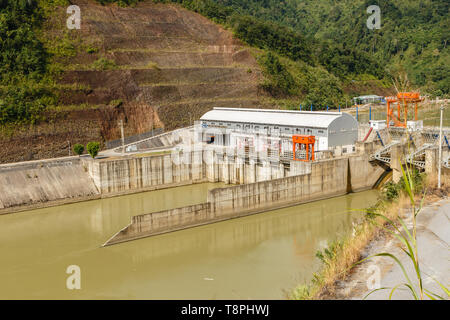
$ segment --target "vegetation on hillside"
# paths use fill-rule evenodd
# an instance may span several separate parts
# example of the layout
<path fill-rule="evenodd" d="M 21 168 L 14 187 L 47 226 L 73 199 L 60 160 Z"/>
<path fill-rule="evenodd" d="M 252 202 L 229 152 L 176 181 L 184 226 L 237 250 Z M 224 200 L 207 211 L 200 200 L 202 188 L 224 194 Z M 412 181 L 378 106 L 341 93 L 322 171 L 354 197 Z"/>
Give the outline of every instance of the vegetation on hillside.
<path fill-rule="evenodd" d="M 50 106 L 54 105 L 56 101 L 56 96 L 54 92 L 54 86 L 49 65 L 52 54 L 46 47 L 40 37 L 40 31 L 50 8 L 56 5 L 66 4 L 66 0 L 0 0 L 0 125 L 8 123 L 33 123 L 43 119 L 44 111 Z"/>
<path fill-rule="evenodd" d="M 381 64 L 371 55 L 355 48 L 343 47 L 316 40 L 272 19 L 261 19 L 252 14 L 252 10 L 239 10 L 240 5 L 244 6 L 245 1 L 238 1 L 234 2 L 206 0 L 153 0 L 154 2 L 171 3 L 177 3 L 231 29 L 237 37 L 249 45 L 264 50 L 264 56 L 259 58 L 260 63 L 267 80 L 262 84 L 262 88 L 266 90 L 275 97 L 290 97 L 304 104 L 313 104 L 316 109 L 325 109 L 327 105 L 335 107 L 346 102 L 350 97 L 344 95 L 344 85 L 353 79 L 361 79 L 386 80 L 387 75 Z M 277 56 L 287 58 L 280 61 L 278 68 L 268 68 L 266 56 L 270 58 Z M 284 84 L 280 85 L 281 78 L 285 78 Z"/>
<path fill-rule="evenodd" d="M 269 0 L 213 0 L 242 15 L 250 15 L 256 18 L 289 27 L 298 32 L 311 41 L 319 43 L 313 51 L 322 65 L 329 71 L 338 76 L 343 75 L 352 70 L 357 74 L 366 73 L 381 76 L 380 69 L 369 61 L 378 61 L 380 66 L 387 65 L 386 70 L 394 75 L 400 70 L 406 70 L 413 85 L 420 87 L 428 94 L 441 96 L 450 95 L 450 54 L 447 46 L 450 35 L 450 25 L 449 2 L 445 0 L 399 0 L 395 1 L 381 0 L 348 0 L 340 1 L 318 0 L 291 0 L 287 1 Z M 369 30 L 366 25 L 369 15 L 365 10 L 371 5 L 378 5 L 381 10 L 381 29 Z"/>
<path fill-rule="evenodd" d="M 260 49 L 256 54 L 266 79 L 260 86 L 276 99 L 286 99 L 307 105 L 313 104 L 316 109 L 325 109 L 327 105 L 336 107 L 350 98 L 343 89 L 355 81 L 373 81 L 386 87 L 390 85 L 390 77 L 405 69 L 413 85 L 432 95 L 444 96 L 449 94 L 450 78 L 450 60 L 447 45 L 449 34 L 449 4 L 445 1 L 413 0 L 388 1 L 348 0 L 337 2 L 326 0 L 291 0 L 287 1 L 265 0 L 152 0 L 163 3 L 177 3 L 231 29 L 237 37 L 249 45 Z M 32 123 L 44 119 L 45 111 L 57 101 L 54 79 L 59 70 L 54 56 L 71 56 L 75 50 L 67 34 L 59 41 L 46 39 L 41 33 L 42 27 L 55 5 L 68 5 L 68 0 L 0 0 L 0 125 L 10 123 Z M 366 26 L 367 16 L 366 7 L 373 4 L 379 4 L 382 12 L 382 29 L 370 31 Z M 121 6 L 135 5 L 140 0 L 97 0 L 101 4 L 116 3 Z M 103 69 L 116 68 L 111 62 L 103 59 L 93 64 L 92 68 Z"/>

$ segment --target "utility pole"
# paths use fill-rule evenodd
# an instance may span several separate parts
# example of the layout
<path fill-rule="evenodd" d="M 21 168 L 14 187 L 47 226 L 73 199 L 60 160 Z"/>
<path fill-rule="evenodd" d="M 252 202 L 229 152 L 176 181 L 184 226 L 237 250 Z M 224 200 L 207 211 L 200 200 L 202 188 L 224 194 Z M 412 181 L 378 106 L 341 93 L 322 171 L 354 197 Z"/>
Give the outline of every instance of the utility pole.
<path fill-rule="evenodd" d="M 155 119 L 154 115 L 154 111 L 152 108 L 152 114 L 151 129 L 151 135 L 153 138 L 154 134 L 154 119 Z"/>
<path fill-rule="evenodd" d="M 126 153 L 125 152 L 124 139 L 124 135 L 123 120 L 121 120 L 123 119 L 119 120 L 119 124 L 121 132 L 122 149 L 122 154 Z"/>
<path fill-rule="evenodd" d="M 443 113 L 444 109 L 443 105 L 441 105 L 440 110 L 440 123 L 439 142 L 439 146 L 438 173 L 438 187 L 440 190 L 441 186 L 441 175 L 442 157 L 442 136 L 443 118 Z"/>

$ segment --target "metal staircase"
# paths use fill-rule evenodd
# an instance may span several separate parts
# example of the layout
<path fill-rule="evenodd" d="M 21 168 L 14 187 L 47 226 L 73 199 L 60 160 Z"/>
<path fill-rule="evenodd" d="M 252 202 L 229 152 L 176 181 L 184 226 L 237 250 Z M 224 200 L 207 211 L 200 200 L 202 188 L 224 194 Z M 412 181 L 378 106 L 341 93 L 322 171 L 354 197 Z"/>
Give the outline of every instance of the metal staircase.
<path fill-rule="evenodd" d="M 370 160 L 378 160 L 385 163 L 390 164 L 391 158 L 391 148 L 394 146 L 399 144 L 401 142 L 399 141 L 393 141 L 382 148 L 378 150 L 372 155 Z"/>
<path fill-rule="evenodd" d="M 430 148 L 433 147 L 433 144 L 425 143 L 418 149 L 406 157 L 406 162 L 420 168 L 425 169 L 425 151 Z M 419 158 L 422 160 L 417 160 Z"/>

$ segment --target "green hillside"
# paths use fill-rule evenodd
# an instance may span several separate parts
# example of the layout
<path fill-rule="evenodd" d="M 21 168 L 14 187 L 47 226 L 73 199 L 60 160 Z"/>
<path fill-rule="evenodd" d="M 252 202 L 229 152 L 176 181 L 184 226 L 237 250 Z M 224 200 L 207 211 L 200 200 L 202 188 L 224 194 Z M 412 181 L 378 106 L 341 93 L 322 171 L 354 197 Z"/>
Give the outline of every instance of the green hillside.
<path fill-rule="evenodd" d="M 202 0 L 154 0 L 154 2 L 177 3 L 231 29 L 237 37 L 249 45 L 264 50 L 263 55 L 258 58 L 267 78 L 266 82 L 262 86 L 276 98 L 290 99 L 288 106 L 294 107 L 293 101 L 297 101 L 305 105 L 312 104 L 320 109 L 325 109 L 327 105 L 334 107 L 345 104 L 353 96 L 357 94 L 373 93 L 382 94 L 386 93 L 391 85 L 390 75 L 382 62 L 372 54 L 354 46 L 348 46 L 329 42 L 314 38 L 311 34 L 293 28 L 281 19 L 281 12 L 285 13 L 293 7 L 287 4 L 295 1 L 281 2 L 287 6 L 269 19 L 264 14 L 270 15 L 273 9 L 277 8 L 277 1 L 224 1 Z"/>
<path fill-rule="evenodd" d="M 189 114 L 197 117 L 214 105 L 293 108 L 314 105 L 314 109 L 336 108 L 348 104 L 353 96 L 364 94 L 388 95 L 394 93 L 392 79 L 407 72 L 411 85 L 408 89 L 420 89 L 424 95 L 449 97 L 450 65 L 447 43 L 449 36 L 449 4 L 445 1 L 424 0 L 420 1 L 400 0 L 396 1 L 262 0 L 0 0 L 0 137 L 5 144 L 5 152 L 18 141 L 28 140 L 30 146 L 51 145 L 59 138 L 56 154 L 63 154 L 68 140 L 109 140 L 117 138 L 116 119 L 124 115 L 128 119 L 126 133 L 131 135 L 149 130 L 150 122 L 171 129 L 185 125 L 190 121 Z M 65 28 L 65 7 L 72 3 L 84 6 L 84 29 L 79 32 Z M 367 6 L 377 3 L 381 8 L 381 30 L 367 29 Z M 135 33 L 131 40 L 124 30 L 126 22 L 118 25 L 112 11 L 127 15 L 129 21 L 141 16 L 127 27 Z M 140 34 L 157 34 L 163 41 L 139 38 Z M 166 24 L 146 24 L 153 18 L 162 19 Z M 174 12 L 181 14 L 181 19 L 172 20 Z M 29 149 L 21 145 L 21 155 Z M 96 77 L 91 77 L 83 71 L 90 71 Z M 225 45 L 228 51 L 220 51 Z"/>
<path fill-rule="evenodd" d="M 373 58 L 380 63 L 389 75 L 393 76 L 405 70 L 413 86 L 422 88 L 423 92 L 431 95 L 448 96 L 450 89 L 450 60 L 448 42 L 450 35 L 450 25 L 449 2 L 445 0 L 399 0 L 395 1 L 367 0 L 345 0 L 341 1 L 319 0 L 214 0 L 222 5 L 226 6 L 243 15 L 249 15 L 267 21 L 271 21 L 291 28 L 319 46 L 327 46 L 330 50 L 319 50 L 318 59 L 330 71 L 336 75 L 343 74 L 337 61 L 350 58 L 349 52 L 353 50 L 362 51 L 368 54 L 368 59 Z M 370 5 L 378 5 L 381 10 L 381 29 L 368 30 L 366 23 L 369 16 L 365 9 Z"/>
<path fill-rule="evenodd" d="M 422 92 L 434 96 L 448 96 L 450 88 L 450 59 L 447 44 L 450 27 L 449 5 L 447 1 L 420 0 L 380 1 L 357 0 L 353 1 L 309 0 L 154 0 L 152 2 L 177 3 L 188 9 L 199 13 L 232 30 L 237 37 L 249 45 L 259 49 L 255 54 L 261 66 L 266 79 L 261 86 L 269 95 L 292 106 L 298 103 L 313 104 L 319 108 L 344 104 L 354 95 L 370 93 L 390 87 L 391 78 L 406 71 L 413 88 L 420 88 Z M 51 6 L 68 3 L 63 0 L 22 0 L 16 1 L 0 0 L 0 29 L 1 41 L 0 64 L 1 76 L 0 123 L 40 121 L 44 110 L 56 101 L 52 83 L 54 72 L 51 62 L 53 56 L 61 54 L 60 50 L 53 50 L 39 33 Z M 366 26 L 367 17 L 366 8 L 372 4 L 378 4 L 381 9 L 382 26 L 380 30 L 369 30 Z M 115 2 L 120 6 L 135 5 L 140 0 L 96 0 L 103 4 Z"/>

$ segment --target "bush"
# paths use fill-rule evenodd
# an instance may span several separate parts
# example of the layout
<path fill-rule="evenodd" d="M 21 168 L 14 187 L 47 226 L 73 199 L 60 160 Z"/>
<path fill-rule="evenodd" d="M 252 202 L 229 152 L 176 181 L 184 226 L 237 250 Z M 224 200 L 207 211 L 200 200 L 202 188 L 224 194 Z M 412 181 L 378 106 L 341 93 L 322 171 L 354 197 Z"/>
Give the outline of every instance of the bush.
<path fill-rule="evenodd" d="M 84 146 L 81 144 L 76 144 L 73 146 L 73 150 L 75 154 L 79 155 L 79 156 L 83 154 L 84 150 Z"/>
<path fill-rule="evenodd" d="M 382 191 L 383 196 L 386 200 L 391 201 L 397 199 L 402 192 L 406 192 L 407 190 L 404 179 L 403 179 L 396 183 L 391 181 L 385 184 Z M 411 191 L 415 194 L 421 193 L 424 187 L 424 174 L 422 174 L 416 169 L 409 169 L 411 176 L 409 180 L 411 181 L 415 189 Z"/>
<path fill-rule="evenodd" d="M 91 68 L 95 70 L 99 70 L 100 71 L 117 69 L 117 65 L 116 65 L 115 61 L 102 57 L 101 57 L 95 61 L 91 64 Z"/>
<path fill-rule="evenodd" d="M 100 149 L 100 143 L 98 142 L 89 142 L 86 147 L 87 151 L 91 156 L 93 158 L 95 158 L 97 156 Z"/>
<path fill-rule="evenodd" d="M 399 198 L 398 197 L 400 193 L 400 190 L 399 185 L 391 181 L 387 183 L 386 183 L 384 187 L 383 188 L 383 195 L 386 200 L 391 201 L 397 198 Z"/>
<path fill-rule="evenodd" d="M 97 48 L 89 46 L 86 50 L 87 53 L 92 54 L 96 53 L 100 50 Z"/>

